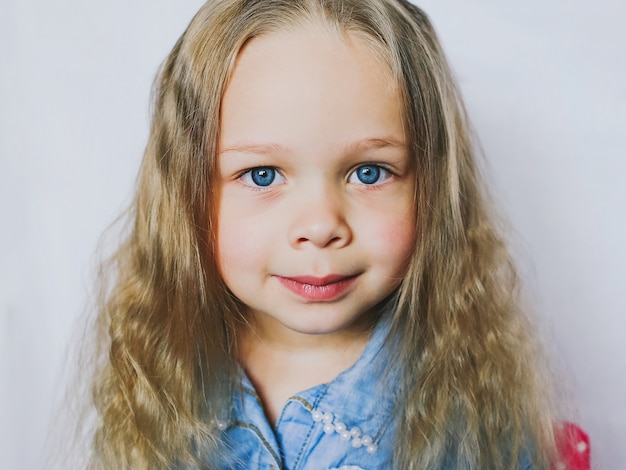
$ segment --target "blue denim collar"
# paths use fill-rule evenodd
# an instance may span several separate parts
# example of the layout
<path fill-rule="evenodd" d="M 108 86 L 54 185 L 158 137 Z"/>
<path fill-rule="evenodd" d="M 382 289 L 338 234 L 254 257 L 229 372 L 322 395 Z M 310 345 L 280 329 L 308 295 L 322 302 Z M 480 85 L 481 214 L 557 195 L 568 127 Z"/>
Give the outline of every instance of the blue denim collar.
<path fill-rule="evenodd" d="M 312 435 L 323 431 L 328 437 L 339 441 L 348 440 L 357 451 L 374 453 L 378 451 L 378 443 L 383 433 L 393 435 L 396 423 L 393 418 L 393 409 L 399 368 L 389 364 L 390 347 L 386 342 L 390 328 L 390 315 L 385 315 L 378 322 L 361 356 L 354 364 L 328 383 L 318 385 L 296 394 L 287 401 L 273 429 L 265 416 L 260 399 L 248 377 L 241 371 L 241 393 L 235 393 L 229 426 L 244 428 L 254 433 L 276 462 L 277 468 L 296 468 L 306 445 L 300 442 Z M 296 429 L 309 429 L 300 440 L 292 430 Z"/>

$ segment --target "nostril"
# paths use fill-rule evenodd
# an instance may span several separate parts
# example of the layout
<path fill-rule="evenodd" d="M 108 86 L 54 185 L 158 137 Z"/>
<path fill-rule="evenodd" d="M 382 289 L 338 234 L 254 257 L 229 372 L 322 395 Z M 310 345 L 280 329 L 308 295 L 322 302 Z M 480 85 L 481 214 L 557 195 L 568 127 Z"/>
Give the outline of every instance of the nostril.
<path fill-rule="evenodd" d="M 335 236 L 325 241 L 324 245 L 331 245 L 335 243 L 340 242 L 343 238 L 339 236 Z M 310 242 L 314 242 L 314 238 L 302 237 L 301 237 L 297 239 L 298 243 L 301 243 Z"/>

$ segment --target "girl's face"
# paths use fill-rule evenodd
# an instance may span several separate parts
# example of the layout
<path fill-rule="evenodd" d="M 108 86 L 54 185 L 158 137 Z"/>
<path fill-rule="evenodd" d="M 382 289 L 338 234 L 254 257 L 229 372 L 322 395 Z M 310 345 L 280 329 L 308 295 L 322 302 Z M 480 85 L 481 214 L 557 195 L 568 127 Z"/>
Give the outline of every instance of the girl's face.
<path fill-rule="evenodd" d="M 410 161 L 402 119 L 402 98 L 389 69 L 363 38 L 350 34 L 342 36 L 323 27 L 308 26 L 293 30 L 269 34 L 250 41 L 239 55 L 222 103 L 218 163 L 221 190 L 218 217 L 218 264 L 227 286 L 248 308 L 247 314 L 273 335 L 304 339 L 306 335 L 334 335 L 349 332 L 359 317 L 389 295 L 399 285 L 414 247 L 415 229 L 414 198 L 414 169 Z"/>

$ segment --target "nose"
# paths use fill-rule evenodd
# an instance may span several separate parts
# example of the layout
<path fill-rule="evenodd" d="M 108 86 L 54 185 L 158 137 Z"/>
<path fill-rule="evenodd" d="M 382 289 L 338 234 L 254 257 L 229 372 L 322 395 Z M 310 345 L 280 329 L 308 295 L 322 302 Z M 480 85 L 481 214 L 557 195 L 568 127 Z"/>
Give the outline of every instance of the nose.
<path fill-rule="evenodd" d="M 300 203 L 293 208 L 294 217 L 290 226 L 288 235 L 291 246 L 297 249 L 303 249 L 310 245 L 319 248 L 341 248 L 350 244 L 352 237 L 352 231 L 346 219 L 345 203 L 337 196 L 328 191 L 320 191 L 318 195 L 310 194 L 303 194 Z"/>

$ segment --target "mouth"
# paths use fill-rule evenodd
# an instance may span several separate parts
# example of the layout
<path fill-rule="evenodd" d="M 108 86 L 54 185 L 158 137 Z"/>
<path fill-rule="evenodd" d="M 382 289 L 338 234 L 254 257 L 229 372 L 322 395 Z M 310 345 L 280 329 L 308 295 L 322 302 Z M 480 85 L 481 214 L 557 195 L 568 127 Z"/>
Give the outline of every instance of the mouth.
<path fill-rule="evenodd" d="M 302 298 L 309 301 L 317 301 L 328 302 L 336 300 L 342 297 L 351 289 L 359 275 L 337 275 L 333 274 L 322 277 L 306 276 L 288 277 L 276 276 L 280 283 L 290 291 Z"/>

